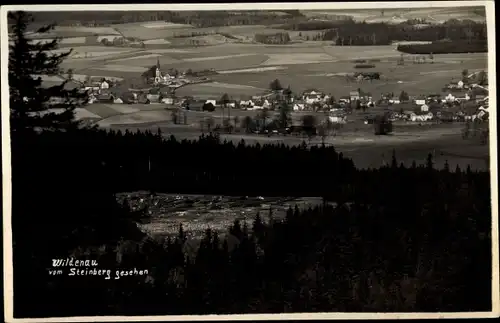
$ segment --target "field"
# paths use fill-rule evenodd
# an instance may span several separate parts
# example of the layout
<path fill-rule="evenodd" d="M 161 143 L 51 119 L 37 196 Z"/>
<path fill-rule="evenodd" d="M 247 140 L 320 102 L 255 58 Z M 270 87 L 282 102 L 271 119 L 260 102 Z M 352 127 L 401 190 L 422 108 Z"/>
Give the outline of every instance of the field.
<path fill-rule="evenodd" d="M 153 237 L 159 237 L 167 235 L 175 236 L 178 232 L 180 223 L 192 239 L 201 238 L 205 230 L 209 227 L 223 236 L 227 235 L 226 228 L 237 219 L 248 224 L 250 228 L 256 213 L 260 210 L 263 221 L 268 222 L 269 209 L 272 208 L 274 219 L 283 219 L 287 209 L 296 205 L 302 208 L 316 205 L 322 201 L 317 198 L 283 198 L 261 197 L 227 197 L 211 196 L 158 194 L 152 199 L 148 196 L 148 192 L 121 193 L 117 197 L 120 202 L 125 198 L 129 200 L 132 207 L 142 207 L 148 204 L 151 214 L 138 226 Z"/>

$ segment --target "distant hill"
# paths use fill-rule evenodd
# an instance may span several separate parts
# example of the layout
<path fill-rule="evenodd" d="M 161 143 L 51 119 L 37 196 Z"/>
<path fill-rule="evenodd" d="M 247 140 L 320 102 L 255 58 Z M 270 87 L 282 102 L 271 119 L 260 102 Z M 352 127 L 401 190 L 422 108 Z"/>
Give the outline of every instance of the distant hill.
<path fill-rule="evenodd" d="M 367 23 L 384 22 L 400 23 L 409 20 L 424 20 L 429 23 L 441 23 L 450 19 L 481 21 L 485 21 L 486 12 L 484 7 L 477 6 L 473 7 L 458 7 L 436 8 L 386 9 L 350 9 L 328 10 L 315 10 L 301 11 L 305 16 L 310 18 L 317 17 L 326 19 L 340 15 L 350 16 L 356 21 L 366 21 Z"/>

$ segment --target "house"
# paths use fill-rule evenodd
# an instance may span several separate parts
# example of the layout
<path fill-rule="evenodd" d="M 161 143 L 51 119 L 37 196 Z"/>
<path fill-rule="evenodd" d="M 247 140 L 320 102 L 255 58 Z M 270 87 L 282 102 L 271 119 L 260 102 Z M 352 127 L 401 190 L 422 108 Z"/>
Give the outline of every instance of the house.
<path fill-rule="evenodd" d="M 305 99 L 305 97 L 312 97 L 321 98 L 324 94 L 322 92 L 315 89 L 309 89 L 305 91 L 304 90 L 302 97 L 303 95 L 303 99 Z"/>
<path fill-rule="evenodd" d="M 121 97 L 124 103 L 130 104 L 138 102 L 137 101 L 137 94 L 133 92 L 125 92 Z"/>
<path fill-rule="evenodd" d="M 359 91 L 351 91 L 349 94 L 350 101 L 359 100 L 361 98 L 360 93 Z"/>
<path fill-rule="evenodd" d="M 349 103 L 350 101 L 350 97 L 346 96 L 341 96 L 339 99 L 339 103 Z"/>
<path fill-rule="evenodd" d="M 111 93 L 107 92 L 102 92 L 96 96 L 97 102 L 102 103 L 113 103 L 115 98 L 114 97 Z"/>
<path fill-rule="evenodd" d="M 444 98 L 445 103 L 446 102 L 450 102 L 455 101 L 455 96 L 450 93 Z"/>
<path fill-rule="evenodd" d="M 269 109 L 271 105 L 267 99 L 265 99 L 262 104 L 262 107 L 266 109 Z"/>
<path fill-rule="evenodd" d="M 424 112 L 428 112 L 429 110 L 429 106 L 425 104 L 424 104 L 420 107 L 420 111 Z"/>
<path fill-rule="evenodd" d="M 423 98 L 416 98 L 414 101 L 416 105 L 420 106 L 426 104 L 426 100 Z"/>
<path fill-rule="evenodd" d="M 461 80 L 457 82 L 457 88 L 464 88 L 464 84 L 465 85 L 463 81 Z"/>
<path fill-rule="evenodd" d="M 137 103 L 142 104 L 149 104 L 150 102 L 150 101 L 147 96 L 146 94 L 142 93 L 137 95 Z"/>
<path fill-rule="evenodd" d="M 158 94 L 147 94 L 146 96 L 150 103 L 159 103 L 160 101 L 160 95 Z"/>
<path fill-rule="evenodd" d="M 456 100 L 461 101 L 469 101 L 470 99 L 470 95 L 467 93 L 464 94 L 458 97 L 456 97 Z"/>
<path fill-rule="evenodd" d="M 110 86 L 109 82 L 104 79 L 103 79 L 100 84 L 99 87 L 102 90 L 111 88 L 110 87 Z"/>
<path fill-rule="evenodd" d="M 217 100 L 211 99 L 209 100 L 205 100 L 207 101 L 203 102 L 208 104 L 209 103 L 213 105 L 214 107 L 217 106 Z"/>
<path fill-rule="evenodd" d="M 440 101 L 441 99 L 441 95 L 437 94 L 432 94 L 427 96 L 427 100 L 428 102 L 433 101 Z"/>
<path fill-rule="evenodd" d="M 242 100 L 240 102 L 240 106 L 243 108 L 247 108 L 252 107 L 256 104 L 251 100 Z"/>
<path fill-rule="evenodd" d="M 169 96 L 167 97 L 163 97 L 161 101 L 162 103 L 170 105 L 174 104 L 174 98 Z"/>
<path fill-rule="evenodd" d="M 293 110 L 296 111 L 303 111 L 305 108 L 304 104 L 302 104 L 296 103 L 295 105 L 294 103 Z"/>
<path fill-rule="evenodd" d="M 205 104 L 211 104 L 211 102 L 207 102 L 203 100 L 193 100 L 185 102 L 184 107 L 186 110 L 199 111 L 203 111 L 203 106 L 204 108 Z"/>
<path fill-rule="evenodd" d="M 320 101 L 320 98 L 315 96 L 306 96 L 304 99 L 305 103 L 308 104 L 312 104 Z"/>

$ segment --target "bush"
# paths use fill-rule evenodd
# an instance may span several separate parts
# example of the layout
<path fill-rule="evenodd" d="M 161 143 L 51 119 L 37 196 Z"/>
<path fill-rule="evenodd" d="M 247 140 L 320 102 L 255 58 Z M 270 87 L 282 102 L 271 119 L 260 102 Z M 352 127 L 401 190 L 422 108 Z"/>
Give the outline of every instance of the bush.
<path fill-rule="evenodd" d="M 353 67 L 359 69 L 369 68 L 373 68 L 377 67 L 373 64 L 358 64 Z"/>

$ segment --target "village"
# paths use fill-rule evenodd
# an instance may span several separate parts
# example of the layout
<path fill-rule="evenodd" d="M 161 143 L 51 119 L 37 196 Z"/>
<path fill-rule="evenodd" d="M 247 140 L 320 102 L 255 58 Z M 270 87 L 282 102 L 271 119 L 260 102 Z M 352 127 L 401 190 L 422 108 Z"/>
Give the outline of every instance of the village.
<path fill-rule="evenodd" d="M 176 90 L 193 84 L 214 82 L 210 76 L 218 73 L 213 70 L 208 70 L 196 72 L 191 70 L 181 72 L 171 69 L 167 72 L 162 72 L 160 62 L 142 74 L 143 81 L 142 85 L 132 87 L 126 82 L 103 78 L 96 80 L 88 79 L 84 82 L 73 85 L 89 94 L 88 104 L 143 104 L 162 105 L 165 110 L 172 110 L 171 121 L 175 124 L 188 124 L 186 111 L 199 112 L 197 121 L 202 129 L 232 132 L 241 122 L 241 118 L 236 111 L 255 111 L 252 121 L 246 114 L 245 131 L 256 133 L 279 133 L 280 123 L 273 115 L 284 109 L 288 112 L 303 116 L 308 113 L 315 115 L 314 126 L 325 123 L 342 124 L 361 121 L 365 124 L 376 123 L 378 118 L 390 123 L 400 121 L 414 123 L 437 122 L 464 122 L 468 120 L 488 121 L 488 88 L 486 72 L 481 71 L 470 74 L 465 69 L 459 81 L 451 81 L 438 90 L 442 94 L 412 95 L 404 91 L 400 93 L 385 93 L 376 98 L 369 92 L 362 91 L 362 80 L 380 79 L 380 73 L 357 73 L 354 77 L 353 87 L 359 87 L 336 99 L 332 94 L 309 88 L 301 93 L 295 93 L 288 87 L 283 87 L 278 79 L 271 81 L 269 89 L 260 95 L 234 98 L 222 92 L 215 97 L 205 98 L 193 96 L 177 97 Z M 223 116 L 220 123 L 210 113 L 221 111 Z M 291 118 L 290 126 L 297 123 L 296 118 Z M 298 120 L 302 125 L 304 120 Z"/>

